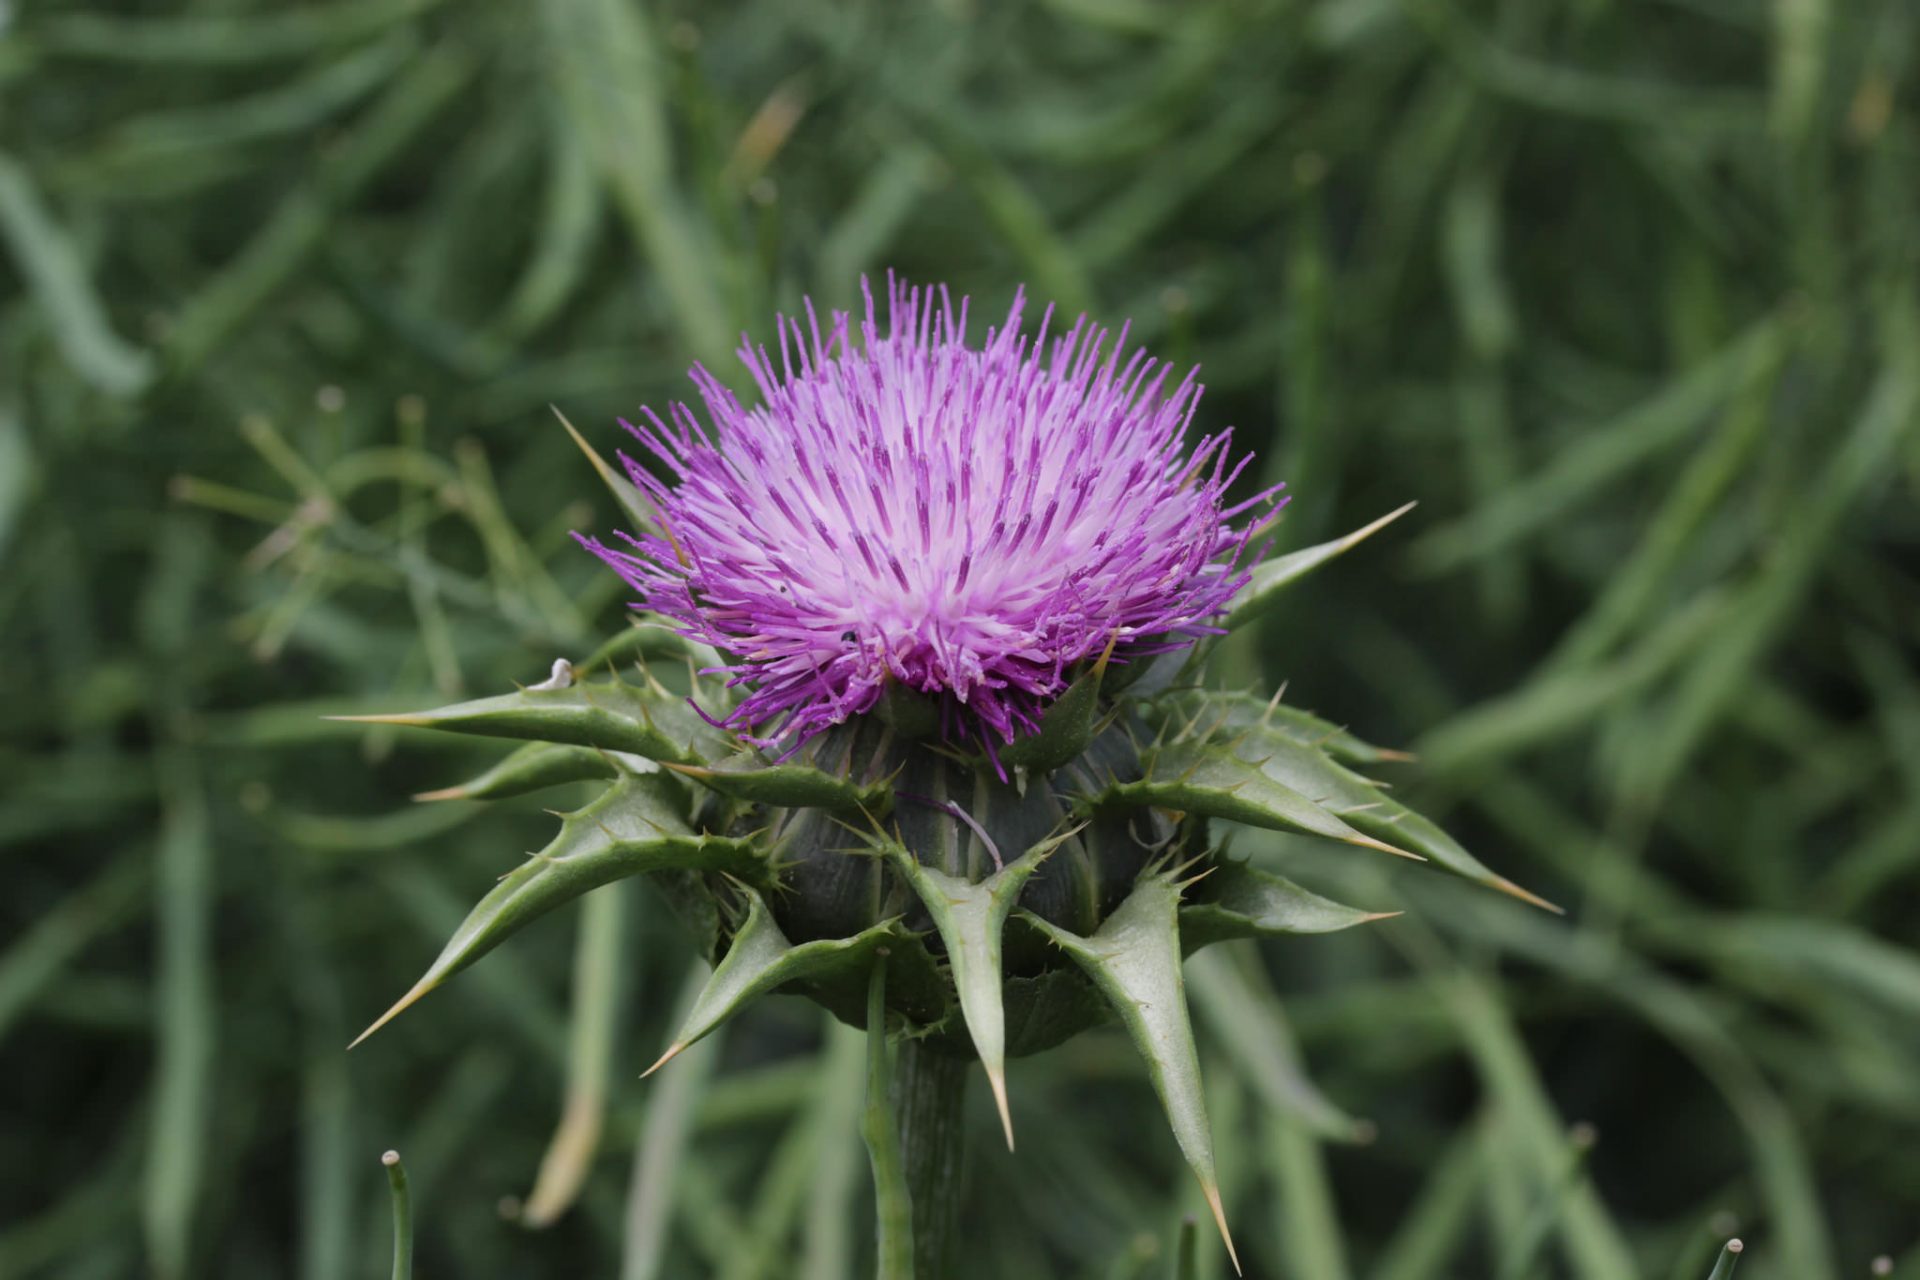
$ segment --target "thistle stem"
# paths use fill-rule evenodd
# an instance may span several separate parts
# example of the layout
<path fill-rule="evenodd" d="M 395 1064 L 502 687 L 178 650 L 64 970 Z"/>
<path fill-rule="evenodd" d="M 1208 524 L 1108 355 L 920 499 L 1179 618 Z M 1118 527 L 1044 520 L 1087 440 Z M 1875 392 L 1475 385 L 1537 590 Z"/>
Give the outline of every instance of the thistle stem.
<path fill-rule="evenodd" d="M 915 1280 L 948 1280 L 949 1248 L 955 1236 L 960 1211 L 965 1170 L 964 1103 L 970 1063 L 908 1039 L 898 1046 L 893 1070 L 892 1099 L 912 1206 Z"/>
<path fill-rule="evenodd" d="M 885 1003 L 886 959 L 877 960 L 870 978 L 867 1012 L 867 1079 L 861 1131 L 869 1153 L 876 1201 L 876 1280 L 915 1280 L 913 1195 L 907 1179 L 891 1092 L 892 1059 L 888 1051 Z"/>

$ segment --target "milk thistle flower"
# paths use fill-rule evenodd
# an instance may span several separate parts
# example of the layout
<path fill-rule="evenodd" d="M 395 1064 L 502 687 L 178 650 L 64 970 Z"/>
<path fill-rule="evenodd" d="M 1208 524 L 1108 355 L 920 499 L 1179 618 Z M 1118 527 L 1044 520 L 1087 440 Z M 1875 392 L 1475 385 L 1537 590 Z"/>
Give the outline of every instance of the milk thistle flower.
<path fill-rule="evenodd" d="M 749 409 L 702 367 L 692 372 L 715 432 L 684 405 L 627 426 L 676 483 L 623 456 L 629 478 L 659 509 L 659 529 L 624 538 L 630 550 L 582 539 L 639 593 L 641 605 L 727 655 L 729 682 L 750 689 L 725 722 L 743 731 L 774 725 L 755 745 L 800 740 L 872 710 L 890 684 L 936 696 L 947 722 L 991 749 L 1038 729 L 1041 710 L 1063 691 L 1075 665 L 1107 651 L 1121 665 L 1218 631 L 1214 621 L 1251 575 L 1236 567 L 1254 529 L 1232 519 L 1273 499 L 1273 489 L 1227 508 L 1224 495 L 1251 458 L 1231 459 L 1231 429 L 1183 447 L 1202 390 L 1191 371 L 1168 392 L 1171 369 L 1084 319 L 1052 337 L 1050 309 L 1031 338 L 1023 333 L 1024 292 L 978 349 L 966 345 L 967 307 L 940 290 L 890 282 L 885 334 L 870 291 L 857 336 L 846 313 L 779 323 L 779 363 L 749 342 L 740 353 L 764 401 Z"/>
<path fill-rule="evenodd" d="M 1227 1235 L 1180 969 L 1184 956 L 1221 939 L 1321 933 L 1379 920 L 1224 853 L 1233 826 L 1260 827 L 1404 854 L 1533 901 L 1359 771 L 1399 757 L 1276 698 L 1207 690 L 1199 681 L 1208 638 L 1257 618 L 1286 587 L 1402 513 L 1334 541 L 1263 561 L 1256 541 L 1277 491 L 1228 500 L 1245 466 L 1226 429 L 1188 443 L 1202 388 L 1083 318 L 1053 337 L 1051 312 L 1026 336 L 1023 295 L 975 348 L 947 291 L 889 284 L 886 333 L 870 294 L 857 335 L 845 314 L 778 324 L 779 362 L 750 342 L 742 352 L 760 399 L 748 407 L 702 368 L 692 372 L 711 425 L 683 405 L 629 426 L 659 471 L 626 459 L 626 480 L 587 450 L 634 526 L 616 545 L 581 539 L 635 590 L 643 618 L 590 657 L 517 692 L 415 714 L 365 719 L 530 741 L 481 776 L 422 798 L 502 798 L 564 783 L 604 782 L 541 853 L 503 876 L 382 1024 L 542 913 L 619 878 L 647 875 L 689 922 L 713 973 L 650 1074 L 767 991 L 802 993 L 870 1035 L 866 1137 L 874 1158 L 880 1275 L 934 1280 L 953 1234 L 960 1096 L 970 1061 L 980 1062 L 1012 1146 L 1005 1063 L 1115 1018 L 1142 1053 L 1178 1144 Z M 912 1120 L 902 1143 L 887 1102 L 888 1082 Z"/>

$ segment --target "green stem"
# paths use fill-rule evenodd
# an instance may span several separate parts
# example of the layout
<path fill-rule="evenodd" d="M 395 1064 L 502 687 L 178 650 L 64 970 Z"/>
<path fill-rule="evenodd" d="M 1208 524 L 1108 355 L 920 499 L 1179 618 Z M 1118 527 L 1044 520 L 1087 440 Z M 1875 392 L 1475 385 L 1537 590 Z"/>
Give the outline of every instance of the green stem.
<path fill-rule="evenodd" d="M 914 1274 L 918 1280 L 947 1280 L 950 1245 L 956 1234 L 963 1189 L 965 1156 L 963 1113 L 970 1062 L 910 1040 L 899 1045 L 894 1065 L 892 1096 L 911 1200 L 914 1229 Z"/>
<path fill-rule="evenodd" d="M 394 1222 L 392 1280 L 410 1280 L 412 1272 L 413 1224 L 407 1176 L 397 1151 L 388 1151 L 381 1157 L 389 1178 Z"/>
<path fill-rule="evenodd" d="M 869 1152 L 876 1200 L 877 1280 L 914 1280 L 914 1230 L 912 1195 L 904 1168 L 899 1135 L 889 1097 L 891 1067 L 887 1044 L 885 997 L 885 958 L 877 960 L 871 977 L 867 1009 L 868 1058 L 866 1099 L 860 1128 Z"/>
<path fill-rule="evenodd" d="M 1736 1238 L 1726 1242 L 1708 1280 L 1731 1280 L 1740 1254 L 1743 1250 L 1742 1242 Z"/>

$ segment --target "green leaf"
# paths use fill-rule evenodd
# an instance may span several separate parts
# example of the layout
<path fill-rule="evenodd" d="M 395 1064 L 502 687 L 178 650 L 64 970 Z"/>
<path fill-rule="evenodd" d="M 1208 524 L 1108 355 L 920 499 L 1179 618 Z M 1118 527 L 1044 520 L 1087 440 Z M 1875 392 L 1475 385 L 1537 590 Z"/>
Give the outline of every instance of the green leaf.
<path fill-rule="evenodd" d="M 1143 754 L 1147 777 L 1129 782 L 1113 782 L 1082 802 L 1097 807 L 1113 805 L 1159 807 L 1266 828 L 1320 836 L 1409 857 L 1418 856 L 1362 833 L 1324 805 L 1269 775 L 1256 764 L 1244 761 L 1226 747 L 1178 741 Z"/>
<path fill-rule="evenodd" d="M 1365 526 L 1340 538 L 1280 556 L 1256 566 L 1249 582 L 1242 590 L 1227 615 L 1224 625 L 1231 630 L 1253 621 L 1274 607 L 1285 588 L 1326 562 L 1345 552 L 1411 510 L 1416 504 L 1410 502 Z"/>
<path fill-rule="evenodd" d="M 710 1037 L 685 1056 L 678 1070 L 647 1093 L 641 1118 L 624 1213 L 621 1280 L 659 1280 L 679 1218 L 696 1204 L 701 1194 L 690 1175 L 698 1168 L 689 1151 L 697 1121 L 715 1078 L 723 1037 Z M 675 1005 L 676 1013 L 690 1009 L 704 983 L 696 966 L 685 973 Z"/>
<path fill-rule="evenodd" d="M 1201 1280 L 1198 1260 L 1198 1235 L 1197 1226 L 1191 1215 L 1186 1215 L 1178 1226 L 1175 1247 L 1174 1280 Z"/>
<path fill-rule="evenodd" d="M 692 662 L 697 669 L 722 665 L 722 659 L 710 646 L 678 634 L 667 621 L 655 614 L 642 613 L 631 616 L 629 623 L 595 649 L 588 658 L 575 665 L 576 672 L 583 675 L 596 673 L 603 668 L 614 669 L 628 659 L 658 658 Z"/>
<path fill-rule="evenodd" d="M 1726 1242 L 1707 1280 L 1732 1280 L 1738 1259 L 1744 1248 L 1743 1243 L 1738 1239 L 1733 1239 Z"/>
<path fill-rule="evenodd" d="M 788 940 L 758 892 L 748 891 L 748 915 L 666 1051 L 642 1076 L 650 1075 L 717 1028 L 754 999 L 790 983 L 813 983 L 858 976 L 863 987 L 875 956 L 885 954 L 908 956 L 917 951 L 924 962 L 925 951 L 898 920 L 883 921 L 849 938 L 816 940 L 795 945 Z"/>
<path fill-rule="evenodd" d="M 1240 863 L 1221 863 L 1196 886 L 1192 896 L 1180 909 L 1181 938 L 1188 955 L 1217 942 L 1239 938 L 1332 932 L 1401 914 L 1365 912 L 1319 896 L 1286 879 Z"/>
<path fill-rule="evenodd" d="M 1269 700 L 1249 693 L 1186 689 L 1167 694 L 1148 706 L 1149 716 L 1157 712 L 1168 736 L 1215 738 L 1232 735 L 1222 731 L 1262 730 L 1286 737 L 1305 747 L 1320 750 L 1339 763 L 1356 766 L 1413 760 L 1412 754 L 1380 747 L 1360 739 L 1341 726 L 1281 701 L 1279 695 Z"/>
<path fill-rule="evenodd" d="M 627 926 L 632 914 L 631 886 L 616 883 L 585 899 L 575 944 L 565 1096 L 558 1123 L 542 1157 L 534 1184 L 523 1202 L 519 1220 L 528 1228 L 543 1229 L 553 1225 L 580 1197 L 599 1151 L 606 1125 L 613 1047 L 626 994 L 622 980 L 628 959 Z"/>
<path fill-rule="evenodd" d="M 10 248 L 21 278 L 35 294 L 67 363 L 81 378 L 110 396 L 133 397 L 150 385 L 156 369 L 151 354 L 121 338 L 110 325 L 103 296 L 88 280 L 88 269 L 76 240 L 46 207 L 26 170 L 6 155 L 0 153 L 0 241 Z"/>
<path fill-rule="evenodd" d="M 1555 914 L 1564 914 L 1564 909 L 1489 869 L 1434 822 L 1383 796 L 1375 809 L 1349 815 L 1356 825 L 1397 840 L 1432 863 L 1464 878 Z"/>
<path fill-rule="evenodd" d="M 380 715 L 329 717 L 351 722 L 419 727 L 484 736 L 545 741 L 631 753 L 648 759 L 695 764 L 728 750 L 724 735 L 710 726 L 680 697 L 659 686 L 641 687 L 615 681 L 573 684 L 562 688 L 526 688 L 512 694 L 474 700 L 430 711 Z"/>
<path fill-rule="evenodd" d="M 585 455 L 604 484 L 636 530 L 657 531 L 661 528 L 652 504 L 630 480 L 613 467 L 600 455 L 557 407 L 550 406 L 556 417 L 573 441 Z"/>
<path fill-rule="evenodd" d="M 620 771 L 609 754 L 593 748 L 543 742 L 531 742 L 515 750 L 475 778 L 453 786 L 417 794 L 413 799 L 424 802 L 465 799 L 488 800 L 507 798 L 574 781 L 615 778 Z"/>
<path fill-rule="evenodd" d="M 842 775 L 831 773 L 809 764 L 793 762 L 769 763 L 758 751 L 735 754 L 708 766 L 673 764 L 667 766 L 721 794 L 754 803 L 790 808 L 816 807 L 831 812 L 864 812 L 880 818 L 892 808 L 893 788 L 884 780 L 863 786 Z"/>
<path fill-rule="evenodd" d="M 1151 1081 L 1167 1112 L 1175 1138 L 1206 1197 L 1237 1272 L 1239 1265 L 1221 1202 L 1197 1056 L 1184 993 L 1177 912 L 1182 889 L 1171 872 L 1146 874 L 1091 938 L 1082 938 L 1023 910 L 1019 917 L 1049 937 L 1083 968 L 1112 1005 L 1146 1063 Z"/>
<path fill-rule="evenodd" d="M 1066 837 L 1062 836 L 1043 842 L 978 884 L 923 864 L 910 852 L 896 844 L 888 849 L 889 860 L 926 906 L 947 949 L 947 957 L 964 1020 L 991 1087 L 1010 1151 L 1015 1145 L 1005 1087 L 1005 1020 L 1002 992 L 1001 941 L 1005 921 L 1029 877 Z"/>
<path fill-rule="evenodd" d="M 1213 722 L 1217 727 L 1213 743 L 1185 745 L 1175 740 L 1173 762 L 1158 766 L 1166 771 L 1178 766 L 1180 751 L 1224 752 L 1282 790 L 1305 797 L 1341 822 L 1392 849 L 1428 861 L 1465 878 L 1549 910 L 1560 909 L 1489 869 L 1437 825 L 1394 800 L 1376 783 L 1335 761 L 1324 750 L 1285 726 L 1268 720 L 1249 721 L 1241 709 Z M 1195 777 L 1217 781 L 1226 771 L 1209 768 Z M 1239 818 L 1252 824 L 1287 829 L 1283 824 Z M 1206 723 L 1189 721 L 1196 732 L 1204 731 Z M 1228 814 L 1209 812 L 1209 816 L 1232 817 Z"/>
<path fill-rule="evenodd" d="M 1373 1127 L 1347 1114 L 1324 1095 L 1303 1070 L 1294 1039 L 1255 954 L 1248 952 L 1212 952 L 1188 961 L 1186 972 L 1199 1014 L 1255 1091 L 1277 1112 L 1291 1117 L 1317 1136 L 1348 1142 L 1363 1141 Z M 1181 911 L 1181 937 L 1190 952 L 1193 948 L 1187 940 L 1188 917 Z"/>
<path fill-rule="evenodd" d="M 1235 755 L 1277 783 L 1311 797 L 1359 830 L 1468 879 L 1554 912 L 1560 909 L 1490 870 L 1436 824 L 1395 801 L 1375 783 L 1337 763 L 1322 752 L 1272 729 L 1252 729 L 1238 736 L 1231 747 Z"/>
<path fill-rule="evenodd" d="M 616 879 L 667 869 L 719 870 L 760 882 L 768 878 L 763 852 L 750 840 L 691 833 L 680 814 L 677 787 L 664 777 L 624 778 L 583 809 L 564 816 L 561 831 L 548 846 L 503 878 L 468 915 L 425 974 L 409 992 L 353 1042 L 357 1045 L 409 1006 L 543 913 Z"/>
<path fill-rule="evenodd" d="M 999 757 L 1006 766 L 1025 769 L 1034 774 L 1048 773 L 1072 761 L 1085 751 L 1092 738 L 1097 716 L 1101 683 L 1106 669 L 1107 654 L 1103 654 L 1093 666 L 1070 683 L 1068 687 L 1044 712 L 1038 732 L 1015 740 L 999 751 Z"/>
<path fill-rule="evenodd" d="M 699 359 L 716 368 L 731 355 L 737 334 L 729 318 L 725 258 L 704 220 L 693 217 L 685 204 L 673 151 L 673 123 L 669 111 L 671 80 L 665 76 L 635 76 L 634 68 L 666 66 L 671 55 L 655 43 L 650 13 L 619 0 L 593 0 L 587 3 L 546 4 L 538 7 L 545 44 L 541 61 L 572 130 L 584 142 L 637 245 L 644 247 L 651 279 L 670 310 L 674 332 Z"/>

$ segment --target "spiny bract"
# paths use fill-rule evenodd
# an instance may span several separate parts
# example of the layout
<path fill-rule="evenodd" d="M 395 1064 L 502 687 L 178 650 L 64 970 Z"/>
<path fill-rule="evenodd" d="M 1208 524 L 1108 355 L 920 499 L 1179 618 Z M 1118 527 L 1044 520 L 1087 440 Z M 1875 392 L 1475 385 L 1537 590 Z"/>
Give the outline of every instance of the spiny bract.
<path fill-rule="evenodd" d="M 780 326 L 780 368 L 750 343 L 743 354 L 762 401 L 749 409 L 702 369 L 693 375 L 716 426 L 712 434 L 683 406 L 636 429 L 670 480 L 628 461 L 629 484 L 588 451 L 638 530 L 621 551 L 587 540 L 640 594 L 641 619 L 596 655 L 516 693 L 413 715 L 366 718 L 531 741 L 480 777 L 432 797 L 494 798 L 595 778 L 608 785 L 483 899 L 419 982 L 375 1028 L 541 913 L 616 879 L 647 873 L 693 925 L 716 972 L 660 1062 L 701 1038 L 761 992 L 796 990 L 863 1026 L 874 967 L 885 956 L 884 1003 L 901 1034 L 981 1060 L 1012 1143 L 1003 1064 L 1116 1015 L 1145 1057 L 1180 1146 L 1220 1216 L 1213 1163 L 1179 966 L 1184 955 L 1220 939 L 1334 931 L 1377 918 L 1218 853 L 1211 823 L 1247 824 L 1420 857 L 1482 883 L 1529 898 L 1355 770 L 1393 757 L 1311 714 L 1248 694 L 1206 691 L 1194 679 L 1208 637 L 1259 614 L 1278 591 L 1386 523 L 1248 568 L 1241 565 L 1256 528 L 1235 518 L 1272 502 L 1270 492 L 1228 505 L 1230 433 L 1184 445 L 1201 389 L 1081 320 L 1056 339 L 1020 335 L 1021 301 L 976 350 L 945 293 L 893 287 L 891 330 L 883 337 L 870 299 L 857 342 L 845 315 Z"/>

